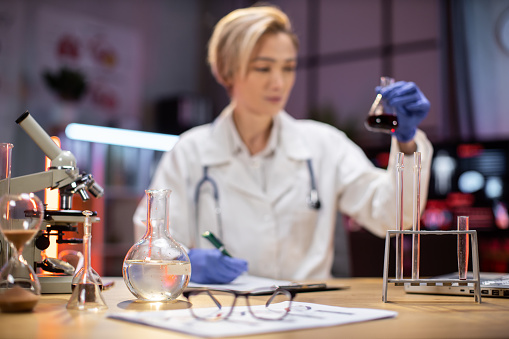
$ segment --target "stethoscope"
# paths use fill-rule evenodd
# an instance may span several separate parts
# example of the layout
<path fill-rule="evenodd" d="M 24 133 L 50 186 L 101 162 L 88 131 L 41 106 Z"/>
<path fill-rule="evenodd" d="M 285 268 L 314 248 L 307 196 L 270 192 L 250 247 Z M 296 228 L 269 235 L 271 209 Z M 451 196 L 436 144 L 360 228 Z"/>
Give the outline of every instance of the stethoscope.
<path fill-rule="evenodd" d="M 201 189 L 208 182 L 212 188 L 212 195 L 214 200 L 214 204 L 217 224 L 218 235 L 220 239 L 223 239 L 223 229 L 221 211 L 219 200 L 219 193 L 217 185 L 214 179 L 209 176 L 209 166 L 203 166 L 203 175 L 201 179 L 196 185 L 194 198 L 195 208 L 195 216 L 196 238 L 197 240 L 199 237 L 199 204 Z M 308 207 L 312 209 L 319 210 L 321 205 L 317 188 L 311 159 L 307 159 L 306 161 L 310 178 L 310 190 L 306 198 Z"/>

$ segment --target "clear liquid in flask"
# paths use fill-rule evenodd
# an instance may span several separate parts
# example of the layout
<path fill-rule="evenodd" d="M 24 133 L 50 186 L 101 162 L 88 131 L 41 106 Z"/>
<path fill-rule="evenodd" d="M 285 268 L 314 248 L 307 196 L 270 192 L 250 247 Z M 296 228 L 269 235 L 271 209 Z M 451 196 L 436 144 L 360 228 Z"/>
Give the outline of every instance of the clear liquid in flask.
<path fill-rule="evenodd" d="M 151 261 L 139 260 L 125 260 L 123 267 L 123 274 L 128 282 L 127 286 L 131 292 L 139 299 L 149 301 L 167 301 L 176 299 L 182 292 L 189 282 L 191 271 L 191 265 L 189 261 L 169 260 L 155 260 Z"/>

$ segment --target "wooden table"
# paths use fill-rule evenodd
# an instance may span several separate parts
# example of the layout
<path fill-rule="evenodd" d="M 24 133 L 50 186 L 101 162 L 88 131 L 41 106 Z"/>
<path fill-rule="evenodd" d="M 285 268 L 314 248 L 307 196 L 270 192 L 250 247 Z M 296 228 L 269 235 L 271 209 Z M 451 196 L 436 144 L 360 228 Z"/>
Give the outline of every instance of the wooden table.
<path fill-rule="evenodd" d="M 499 299 L 483 297 L 481 304 L 474 303 L 473 297 L 416 295 L 405 294 L 403 288 L 390 284 L 388 291 L 388 303 L 382 303 L 382 278 L 352 278 L 329 281 L 330 285 L 350 286 L 348 290 L 304 293 L 298 294 L 295 300 L 338 306 L 385 309 L 399 312 L 396 318 L 323 328 L 250 336 L 254 339 L 259 338 L 395 338 L 509 338 L 509 299 Z M 109 307 L 108 311 L 98 314 L 75 311 L 68 311 L 65 307 L 70 295 L 43 295 L 32 313 L 18 314 L 0 313 L 0 338 L 10 339 L 21 338 L 55 339 L 64 338 L 126 338 L 140 339 L 177 338 L 190 338 L 191 336 L 169 331 L 106 318 L 109 312 L 123 312 L 156 310 L 156 306 L 134 302 L 134 298 L 127 289 L 121 278 L 104 278 L 105 282 L 114 279 L 116 285 L 111 289 L 104 291 L 103 295 Z M 187 301 L 180 300 L 175 303 L 164 304 L 160 309 L 189 308 Z"/>

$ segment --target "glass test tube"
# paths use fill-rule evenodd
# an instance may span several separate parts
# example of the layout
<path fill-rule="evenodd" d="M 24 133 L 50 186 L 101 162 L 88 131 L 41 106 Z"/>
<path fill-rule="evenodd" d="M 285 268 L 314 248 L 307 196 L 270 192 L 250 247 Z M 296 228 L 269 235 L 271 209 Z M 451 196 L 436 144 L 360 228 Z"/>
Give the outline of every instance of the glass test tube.
<path fill-rule="evenodd" d="M 413 191 L 414 195 L 413 200 L 413 231 L 420 231 L 420 190 L 421 168 L 421 152 L 414 152 L 414 164 Z M 412 234 L 412 279 L 419 279 L 420 253 L 420 234 Z"/>
<path fill-rule="evenodd" d="M 459 280 L 466 280 L 467 278 L 468 267 L 469 257 L 469 234 L 458 234 L 458 264 Z M 465 231 L 469 230 L 469 216 L 458 216 L 457 221 L 457 227 L 458 231 Z"/>
<path fill-rule="evenodd" d="M 3 195 L 11 193 L 10 192 L 11 164 L 13 144 L 7 143 L 0 143 L 0 199 Z M 9 261 L 11 248 L 0 234 L 0 255 L 3 257 L 0 257 L 0 268 Z M 11 221 L 9 218 L 9 224 Z"/>
<path fill-rule="evenodd" d="M 397 210 L 396 219 L 397 226 L 399 231 L 403 231 L 403 180 L 404 162 L 403 164 L 404 157 L 404 153 L 400 152 L 397 155 L 397 162 L 396 166 L 397 172 Z M 403 234 L 398 234 L 396 238 L 396 279 L 403 279 Z"/>

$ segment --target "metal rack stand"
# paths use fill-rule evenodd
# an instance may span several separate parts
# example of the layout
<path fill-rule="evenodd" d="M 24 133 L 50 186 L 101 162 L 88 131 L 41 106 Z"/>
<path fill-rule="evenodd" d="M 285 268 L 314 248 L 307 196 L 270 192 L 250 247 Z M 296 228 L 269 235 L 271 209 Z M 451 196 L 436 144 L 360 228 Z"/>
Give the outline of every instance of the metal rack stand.
<path fill-rule="evenodd" d="M 479 268 L 478 247 L 477 234 L 475 230 L 457 231 L 408 231 L 388 230 L 386 235 L 383 280 L 383 288 L 382 301 L 387 303 L 387 289 L 388 283 L 395 283 L 395 286 L 403 286 L 410 283 L 413 287 L 423 283 L 429 286 L 434 286 L 439 283 L 443 284 L 445 286 L 466 286 L 470 283 L 474 283 L 474 301 L 481 304 L 480 275 Z M 462 235 L 460 234 L 470 235 L 471 241 L 473 279 L 459 280 L 461 279 L 413 279 L 409 278 L 395 279 L 388 279 L 390 243 L 390 239 L 392 234 L 398 235 L 410 235 L 414 234 L 423 235 L 449 235 L 453 234 Z M 398 262 L 399 257 L 401 252 L 397 250 L 396 257 L 396 262 Z"/>

